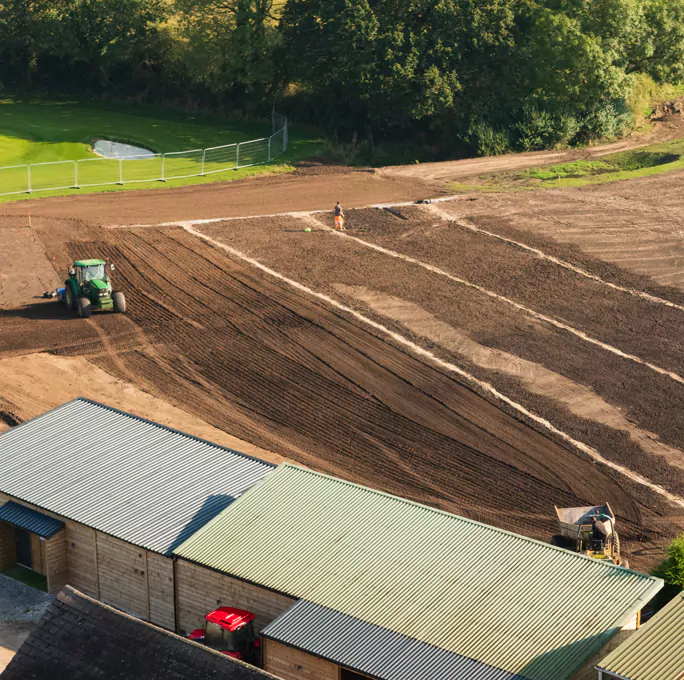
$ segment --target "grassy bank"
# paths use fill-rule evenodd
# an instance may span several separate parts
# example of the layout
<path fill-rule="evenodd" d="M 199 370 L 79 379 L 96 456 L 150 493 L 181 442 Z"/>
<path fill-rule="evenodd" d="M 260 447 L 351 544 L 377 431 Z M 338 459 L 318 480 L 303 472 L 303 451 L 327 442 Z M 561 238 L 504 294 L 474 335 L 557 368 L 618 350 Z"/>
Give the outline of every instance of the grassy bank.
<path fill-rule="evenodd" d="M 536 167 L 513 172 L 506 172 L 480 176 L 467 183 L 453 183 L 448 187 L 454 192 L 482 192 L 523 191 L 547 188 L 574 187 L 639 178 L 684 169 L 684 139 L 652 145 L 640 149 L 612 154 L 597 159 L 576 161 Z"/>

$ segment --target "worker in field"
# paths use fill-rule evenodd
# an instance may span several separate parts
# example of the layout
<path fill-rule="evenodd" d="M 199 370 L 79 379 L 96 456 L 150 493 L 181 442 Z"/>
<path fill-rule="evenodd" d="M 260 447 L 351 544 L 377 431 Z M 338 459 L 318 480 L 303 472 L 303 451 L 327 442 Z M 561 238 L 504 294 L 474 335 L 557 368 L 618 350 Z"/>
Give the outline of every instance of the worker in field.
<path fill-rule="evenodd" d="M 335 229 L 340 231 L 344 230 L 344 215 L 342 207 L 339 200 L 334 208 L 334 219 Z"/>

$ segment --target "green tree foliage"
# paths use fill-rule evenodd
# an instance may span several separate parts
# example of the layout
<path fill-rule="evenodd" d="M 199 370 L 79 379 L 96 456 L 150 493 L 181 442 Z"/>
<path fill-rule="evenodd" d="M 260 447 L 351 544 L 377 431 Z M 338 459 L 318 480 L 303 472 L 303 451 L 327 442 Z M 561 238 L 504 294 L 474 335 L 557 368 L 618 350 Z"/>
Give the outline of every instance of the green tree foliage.
<path fill-rule="evenodd" d="M 684 589 L 684 535 L 681 535 L 671 543 L 668 549 L 668 557 L 658 569 L 654 573 L 665 581 L 669 585 L 674 586 L 681 590 Z"/>
<path fill-rule="evenodd" d="M 276 78 L 275 53 L 280 41 L 274 9 L 273 0 L 177 0 L 175 8 L 179 11 L 181 34 L 186 46 L 185 54 L 193 79 L 221 97 L 235 99 L 239 102 L 245 99 L 258 101 L 271 97 Z"/>
<path fill-rule="evenodd" d="M 684 0 L 650 0 L 646 3 L 645 12 L 648 38 L 651 46 L 651 50 L 638 65 L 642 71 L 650 75 L 658 82 L 672 82 L 676 83 L 684 81 Z"/>
<path fill-rule="evenodd" d="M 22 84 L 30 81 L 33 63 L 35 58 L 35 42 L 40 33 L 42 3 L 38 0 L 0 0 L 0 75 L 3 79 L 12 84 Z"/>
<path fill-rule="evenodd" d="M 628 104 L 644 78 L 675 83 L 684 81 L 684 0 L 277 0 L 163 0 L 0 0 L 0 76 L 11 88 L 38 87 L 146 100 L 165 100 L 190 105 L 265 113 L 274 102 L 299 118 L 325 127 L 333 136 L 358 148 L 379 139 L 415 143 L 448 153 L 463 145 L 478 153 L 502 153 L 510 149 L 533 150 L 616 136 L 633 123 Z"/>
<path fill-rule="evenodd" d="M 122 70 L 127 78 L 134 79 L 151 59 L 155 59 L 161 25 L 167 17 L 168 5 L 164 0 L 48 0 L 43 15 L 43 33 L 40 39 L 41 59 L 47 70 L 49 62 L 68 71 L 79 73 L 86 84 L 117 89 L 122 80 L 121 75 L 112 81 L 117 71 Z"/>

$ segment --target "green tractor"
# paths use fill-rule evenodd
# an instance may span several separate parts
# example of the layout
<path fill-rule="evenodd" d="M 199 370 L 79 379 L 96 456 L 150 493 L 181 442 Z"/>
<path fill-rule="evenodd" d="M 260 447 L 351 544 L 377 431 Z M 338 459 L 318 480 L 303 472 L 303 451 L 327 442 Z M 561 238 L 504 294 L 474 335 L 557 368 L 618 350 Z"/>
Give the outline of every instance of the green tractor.
<path fill-rule="evenodd" d="M 113 290 L 107 270 L 114 271 L 114 265 L 101 260 L 93 259 L 75 261 L 69 271 L 69 278 L 66 280 L 62 300 L 69 311 L 77 310 L 80 318 L 89 318 L 93 310 L 110 310 L 120 313 L 126 313 L 126 302 L 123 292 Z"/>

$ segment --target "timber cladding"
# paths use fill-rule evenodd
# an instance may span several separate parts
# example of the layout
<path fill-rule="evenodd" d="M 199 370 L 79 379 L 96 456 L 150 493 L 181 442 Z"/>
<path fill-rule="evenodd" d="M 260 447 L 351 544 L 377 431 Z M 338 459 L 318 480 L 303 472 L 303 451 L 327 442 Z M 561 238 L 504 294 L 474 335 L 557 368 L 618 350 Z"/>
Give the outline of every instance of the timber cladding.
<path fill-rule="evenodd" d="M 273 674 L 285 680 L 339 680 L 340 674 L 340 669 L 337 665 L 305 653 L 270 639 L 263 639 L 264 647 L 263 651 L 264 657 L 264 670 Z"/>
<path fill-rule="evenodd" d="M 64 528 L 47 541 L 39 541 L 37 536 L 32 536 L 34 569 L 47 575 L 49 592 L 55 592 L 67 584 L 92 597 L 133 615 L 171 630 L 175 629 L 173 559 L 151 552 L 20 500 L 0 494 L 0 503 L 10 500 L 64 521 Z M 0 564 L 6 559 L 8 567 L 15 560 L 14 533 L 10 526 L 0 522 Z"/>
<path fill-rule="evenodd" d="M 67 584 L 68 579 L 67 562 L 66 537 L 66 530 L 62 529 L 48 540 L 44 542 L 44 551 L 48 592 L 55 593 Z"/>
<path fill-rule="evenodd" d="M 170 630 L 175 630 L 174 581 L 173 559 L 148 551 L 147 556 L 148 592 L 150 616 L 150 621 Z"/>
<path fill-rule="evenodd" d="M 10 566 L 14 563 L 15 559 L 14 530 L 10 525 L 4 523 L 0 523 L 0 569 L 4 569 Z"/>
<path fill-rule="evenodd" d="M 123 541 L 97 532 L 96 539 L 98 576 L 100 593 L 98 599 L 123 611 L 146 620 L 150 620 L 147 581 L 147 560 L 146 551 Z"/>
<path fill-rule="evenodd" d="M 178 558 L 175 563 L 176 604 L 179 630 L 187 632 L 203 626 L 205 615 L 220 606 L 231 606 L 248 610 L 255 614 L 255 632 L 259 632 L 290 607 L 296 600 L 287 596 L 276 593 L 194 564 Z"/>

